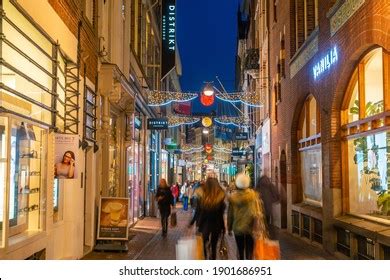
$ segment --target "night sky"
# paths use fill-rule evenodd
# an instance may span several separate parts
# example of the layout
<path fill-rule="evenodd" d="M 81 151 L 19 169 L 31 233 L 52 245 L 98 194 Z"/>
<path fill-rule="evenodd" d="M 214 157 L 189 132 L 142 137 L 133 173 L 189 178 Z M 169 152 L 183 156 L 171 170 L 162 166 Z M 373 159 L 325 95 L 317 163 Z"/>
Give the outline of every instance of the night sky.
<path fill-rule="evenodd" d="M 177 4 L 177 42 L 182 64 L 183 75 L 180 80 L 183 92 L 199 92 L 204 86 L 204 81 L 214 81 L 214 85 L 219 87 L 219 83 L 215 78 L 217 75 L 229 93 L 235 90 L 234 82 L 235 78 L 235 60 L 237 44 L 237 19 L 236 19 L 239 0 L 176 0 Z M 210 107 L 203 107 L 197 98 L 192 104 L 192 108 L 193 112 L 209 112 L 216 109 L 219 102 Z"/>

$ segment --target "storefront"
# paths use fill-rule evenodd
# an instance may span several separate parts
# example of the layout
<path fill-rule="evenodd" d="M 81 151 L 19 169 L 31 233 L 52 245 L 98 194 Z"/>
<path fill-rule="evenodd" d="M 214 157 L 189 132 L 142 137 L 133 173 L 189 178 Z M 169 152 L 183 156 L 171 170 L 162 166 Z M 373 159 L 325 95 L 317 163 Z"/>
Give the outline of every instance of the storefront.
<path fill-rule="evenodd" d="M 376 47 L 361 57 L 351 78 L 347 89 L 345 93 L 341 116 L 343 136 L 342 140 L 343 182 L 343 211 L 346 215 L 336 218 L 337 241 L 337 251 L 344 256 L 362 259 L 390 259 L 390 80 L 390 54 L 380 47 Z"/>
<path fill-rule="evenodd" d="M 80 176 L 67 180 L 54 179 L 54 131 L 80 137 L 81 132 L 78 128 L 79 95 L 69 96 L 71 89 L 69 85 L 75 86 L 81 84 L 76 63 L 77 56 L 77 39 L 66 27 L 47 3 L 39 3 L 35 7 L 58 21 L 56 26 L 63 31 L 60 40 L 52 39 L 59 35 L 52 30 L 47 33 L 35 20 L 44 23 L 44 19 L 37 16 L 33 17 L 26 13 L 32 11 L 31 2 L 21 6 L 18 2 L 5 0 L 1 4 L 2 13 L 0 27 L 3 35 L 1 39 L 0 100 L 0 259 L 46 258 L 51 259 L 82 257 L 83 247 L 76 244 L 83 244 L 83 230 L 78 234 L 74 231 L 74 227 L 83 228 L 84 221 L 75 217 L 83 217 L 83 190 L 78 187 L 81 182 Z M 84 158 L 81 150 L 75 150 L 75 156 L 79 159 L 76 165 L 79 173 L 83 172 Z M 81 198 L 79 202 L 70 198 L 76 195 Z M 64 224 L 64 219 L 69 220 L 68 224 Z"/>

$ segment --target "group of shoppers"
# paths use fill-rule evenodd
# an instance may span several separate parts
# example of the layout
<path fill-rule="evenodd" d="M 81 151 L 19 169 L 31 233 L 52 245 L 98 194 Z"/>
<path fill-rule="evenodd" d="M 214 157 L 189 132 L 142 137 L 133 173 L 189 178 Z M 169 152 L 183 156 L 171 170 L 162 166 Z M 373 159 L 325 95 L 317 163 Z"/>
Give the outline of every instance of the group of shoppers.
<path fill-rule="evenodd" d="M 275 186 L 273 185 L 268 177 L 264 176 L 260 178 L 255 186 L 251 186 L 251 181 L 249 176 L 243 173 L 237 175 L 234 186 L 229 186 L 223 182 L 220 184 L 216 178 L 207 178 L 207 180 L 199 183 L 199 185 L 193 192 L 193 198 L 195 202 L 195 211 L 192 219 L 189 224 L 189 228 L 196 224 L 197 230 L 203 237 L 204 253 L 206 259 L 216 259 L 218 241 L 222 239 L 227 231 L 229 235 L 234 235 L 236 241 L 239 260 L 252 259 L 255 235 L 263 235 L 274 239 L 274 233 L 271 226 L 272 218 L 272 204 L 280 199 Z M 169 188 L 164 179 L 162 179 L 156 195 L 161 215 L 161 219 L 164 236 L 167 232 L 168 217 L 174 202 L 174 192 Z M 224 219 L 225 208 L 227 208 L 227 229 Z"/>

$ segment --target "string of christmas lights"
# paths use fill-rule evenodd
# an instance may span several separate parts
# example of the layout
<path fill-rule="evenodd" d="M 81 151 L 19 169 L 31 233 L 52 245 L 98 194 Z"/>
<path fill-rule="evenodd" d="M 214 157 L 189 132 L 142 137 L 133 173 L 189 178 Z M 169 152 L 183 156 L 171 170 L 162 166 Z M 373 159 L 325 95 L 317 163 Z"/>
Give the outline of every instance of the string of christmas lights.
<path fill-rule="evenodd" d="M 184 145 L 181 149 L 180 151 L 185 154 L 191 154 L 201 152 L 203 150 L 203 146 L 195 147 L 191 145 Z"/>
<path fill-rule="evenodd" d="M 240 102 L 252 107 L 262 107 L 263 105 L 261 101 L 260 95 L 255 92 L 240 92 L 228 93 L 224 93 L 218 92 L 220 93 L 216 93 L 216 97 L 221 100 L 228 102 L 235 103 Z"/>
<path fill-rule="evenodd" d="M 168 127 L 173 128 L 171 127 L 176 127 L 182 125 L 189 125 L 194 124 L 200 121 L 200 118 L 198 118 L 187 116 L 171 116 L 169 117 L 168 118 Z"/>
<path fill-rule="evenodd" d="M 153 90 L 155 91 L 149 91 L 147 92 L 148 98 L 148 106 L 162 106 L 167 105 L 173 102 L 187 102 L 192 100 L 198 97 L 198 93 L 187 93 L 177 92 L 163 91 L 159 91 Z"/>
<path fill-rule="evenodd" d="M 249 120 L 246 118 L 242 116 L 236 117 L 232 117 L 222 116 L 224 117 L 215 118 L 215 122 L 225 125 L 233 125 L 239 127 L 249 127 Z"/>

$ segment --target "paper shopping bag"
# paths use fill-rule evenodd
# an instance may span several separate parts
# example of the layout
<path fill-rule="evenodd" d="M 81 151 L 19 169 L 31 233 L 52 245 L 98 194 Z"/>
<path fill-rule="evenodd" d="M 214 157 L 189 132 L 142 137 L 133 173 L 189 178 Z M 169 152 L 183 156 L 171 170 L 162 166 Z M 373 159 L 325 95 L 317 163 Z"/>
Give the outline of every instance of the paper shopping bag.
<path fill-rule="evenodd" d="M 253 256 L 255 260 L 276 260 L 280 259 L 280 246 L 278 241 L 271 240 L 267 238 L 259 238 L 255 240 Z"/>

